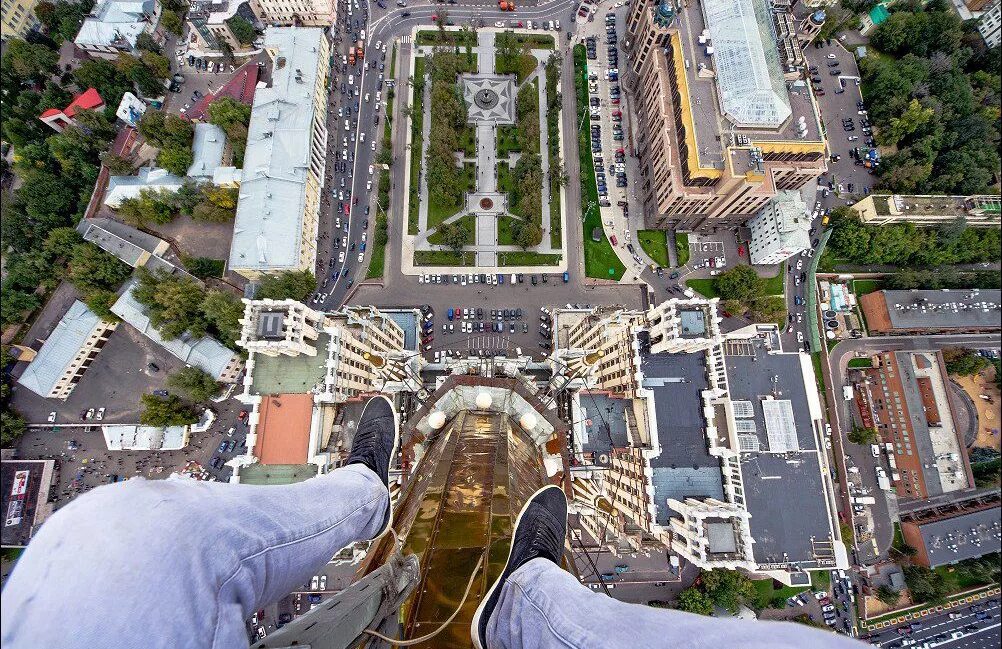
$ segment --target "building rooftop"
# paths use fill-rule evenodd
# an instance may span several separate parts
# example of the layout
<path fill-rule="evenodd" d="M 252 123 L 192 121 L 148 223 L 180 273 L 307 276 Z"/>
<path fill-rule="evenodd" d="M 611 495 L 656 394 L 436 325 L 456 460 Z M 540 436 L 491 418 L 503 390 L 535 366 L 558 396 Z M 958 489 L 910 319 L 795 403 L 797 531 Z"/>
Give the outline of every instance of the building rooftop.
<path fill-rule="evenodd" d="M 62 110 L 51 108 L 43 112 L 40 116 L 40 118 L 48 117 L 53 115 L 62 114 L 70 118 L 74 117 L 79 110 L 95 110 L 103 106 L 104 102 L 97 90 L 93 86 L 82 93 L 76 96 L 66 108 Z"/>
<path fill-rule="evenodd" d="M 133 176 L 111 176 L 105 194 L 104 203 L 110 207 L 117 208 L 125 199 L 138 197 L 143 190 L 163 190 L 175 192 L 183 185 L 185 179 L 173 175 L 164 169 L 144 167 L 138 170 L 137 175 Z"/>
<path fill-rule="evenodd" d="M 326 359 L 331 340 L 330 333 L 320 332 L 316 342 L 317 355 L 313 356 L 302 354 L 295 356 L 282 355 L 275 357 L 257 353 L 254 358 L 253 382 L 250 389 L 252 394 L 268 395 L 287 394 L 303 394 L 308 393 L 323 380 L 326 373 Z"/>
<path fill-rule="evenodd" d="M 602 392 L 581 392 L 581 404 L 587 416 L 582 428 L 584 436 L 580 441 L 583 452 L 608 453 L 614 448 L 627 448 L 629 444 L 626 414 L 631 405 L 630 400 L 612 397 Z"/>
<path fill-rule="evenodd" d="M 793 563 L 808 564 L 817 561 L 820 553 L 830 554 L 830 542 L 833 536 L 815 428 L 815 411 L 820 418 L 820 403 L 807 392 L 807 381 L 814 381 L 814 375 L 804 367 L 807 358 L 797 353 L 771 353 L 760 340 L 754 339 L 747 342 L 727 344 L 725 360 L 729 392 L 733 404 L 741 451 L 741 471 L 752 536 L 755 540 L 753 554 L 758 564 Z"/>
<path fill-rule="evenodd" d="M 144 255 L 159 255 L 169 247 L 166 241 L 156 236 L 139 230 L 133 227 L 111 219 L 101 217 L 81 220 L 76 229 L 86 241 L 93 243 L 131 266 L 136 267 L 140 264 Z"/>
<path fill-rule="evenodd" d="M 10 460 L 4 459 L 0 464 L 0 503 L 4 514 L 4 524 L 0 529 L 0 547 L 22 547 L 27 545 L 35 528 L 43 522 L 53 508 L 48 503 L 50 484 L 52 479 L 55 460 Z"/>
<path fill-rule="evenodd" d="M 127 46 L 133 49 L 139 34 L 143 33 L 156 14 L 156 0 L 97 0 L 90 14 L 85 19 L 74 42 L 82 46 Z"/>
<path fill-rule="evenodd" d="M 252 58 L 249 62 L 238 68 L 225 84 L 216 93 L 206 93 L 187 113 L 187 118 L 192 121 L 203 121 L 208 119 L 208 106 L 219 98 L 228 97 L 246 105 L 251 105 L 254 99 L 258 78 L 259 69 L 256 60 Z"/>
<path fill-rule="evenodd" d="M 699 167 L 722 170 L 727 162 L 737 175 L 749 171 L 751 162 L 740 157 L 724 160 L 724 147 L 752 146 L 761 142 L 802 140 L 807 143 L 823 141 L 818 117 L 808 88 L 801 80 L 786 84 L 779 66 L 773 27 L 765 0 L 743 0 L 736 4 L 710 0 L 704 9 L 698 1 L 680 9 L 680 31 L 671 38 L 670 46 L 674 52 L 676 76 L 682 85 L 683 119 L 687 130 L 692 130 L 693 140 L 689 151 L 694 148 Z M 714 54 L 706 55 L 707 44 L 698 42 L 706 31 Z M 719 43 L 711 26 L 710 11 L 714 12 L 712 20 L 721 36 Z M 748 148 L 737 151 L 748 158 Z"/>
<path fill-rule="evenodd" d="M 187 443 L 187 426 L 157 427 L 153 426 L 115 424 L 102 426 L 102 430 L 108 449 L 113 451 L 124 450 L 175 450 L 183 448 Z"/>
<path fill-rule="evenodd" d="M 418 351 L 417 337 L 418 316 L 413 309 L 400 310 L 392 309 L 380 309 L 381 313 L 401 327 L 404 333 L 404 340 L 403 349 L 413 351 Z"/>
<path fill-rule="evenodd" d="M 301 482 L 317 476 L 317 466 L 313 464 L 299 464 L 283 465 L 273 464 L 267 465 L 257 463 L 239 468 L 240 483 L 254 485 L 281 485 Z"/>
<path fill-rule="evenodd" d="M 43 344 L 34 358 L 18 379 L 18 383 L 40 396 L 47 397 L 75 358 L 93 331 L 102 320 L 82 302 L 77 299 L 72 305 Z"/>
<path fill-rule="evenodd" d="M 299 268 L 307 178 L 313 139 L 314 95 L 321 39 L 326 38 L 321 28 L 269 28 L 265 33 L 264 48 L 273 53 L 272 86 L 256 90 L 244 158 L 244 165 L 229 259 L 230 267 L 263 271 Z"/>
<path fill-rule="evenodd" d="M 222 128 L 213 124 L 200 122 L 194 124 L 194 135 L 192 148 L 193 156 L 193 162 L 188 169 L 187 176 L 197 178 L 209 179 L 213 178 L 214 171 L 221 166 L 226 142 L 225 134 Z"/>
<path fill-rule="evenodd" d="M 992 553 L 996 553 L 1002 550 L 1002 530 L 1000 524 L 1000 507 L 996 507 L 969 512 L 951 518 L 919 524 L 919 529 L 924 542 L 931 567 L 947 564 Z"/>
<path fill-rule="evenodd" d="M 138 280 L 132 280 L 111 309 L 113 313 L 187 364 L 197 367 L 218 380 L 225 370 L 232 362 L 236 353 L 209 336 L 205 336 L 197 339 L 186 333 L 179 338 L 170 340 L 164 339 L 152 324 L 147 314 L 146 307 L 133 298 L 133 292 L 138 284 Z"/>
<path fill-rule="evenodd" d="M 281 394 L 262 398 L 259 410 L 259 420 L 256 428 L 257 436 L 254 452 L 261 464 L 293 465 L 306 463 L 309 459 L 309 446 L 311 423 L 314 404 L 311 394 Z"/>
<path fill-rule="evenodd" d="M 995 289 L 965 290 L 946 290 L 882 290 L 878 292 L 883 298 L 890 327 L 894 329 L 930 329 L 999 328 L 1002 314 L 1002 291 Z M 866 315 L 869 323 L 870 315 L 868 311 Z"/>

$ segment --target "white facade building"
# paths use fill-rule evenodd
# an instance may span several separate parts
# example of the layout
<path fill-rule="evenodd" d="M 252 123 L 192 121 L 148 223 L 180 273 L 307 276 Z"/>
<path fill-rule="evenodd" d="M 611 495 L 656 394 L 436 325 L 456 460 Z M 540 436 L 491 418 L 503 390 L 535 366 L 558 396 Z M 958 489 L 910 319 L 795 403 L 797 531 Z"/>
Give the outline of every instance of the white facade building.
<path fill-rule="evenodd" d="M 778 264 L 793 256 L 811 247 L 809 230 L 811 220 L 804 202 L 799 192 L 785 191 L 779 193 L 766 207 L 748 222 L 752 234 L 749 249 L 751 263 L 755 265 L 771 265 Z"/>
<path fill-rule="evenodd" d="M 978 23 L 978 30 L 989 48 L 997 47 L 1002 41 L 1002 2 L 995 0 L 984 12 Z"/>
<path fill-rule="evenodd" d="M 155 36 L 162 9 L 157 0 L 98 0 L 91 12 L 85 19 L 74 42 L 78 47 L 92 55 L 103 58 L 114 59 L 121 53 L 135 53 L 137 39 L 143 32 Z"/>

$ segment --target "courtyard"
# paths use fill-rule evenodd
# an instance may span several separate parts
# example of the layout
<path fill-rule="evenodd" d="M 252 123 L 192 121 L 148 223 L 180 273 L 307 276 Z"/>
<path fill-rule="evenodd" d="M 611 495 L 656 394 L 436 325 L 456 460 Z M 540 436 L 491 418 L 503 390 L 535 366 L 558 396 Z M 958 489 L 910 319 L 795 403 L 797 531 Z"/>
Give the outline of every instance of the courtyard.
<path fill-rule="evenodd" d="M 402 272 L 415 275 L 430 270 L 449 272 L 475 267 L 483 271 L 505 272 L 562 271 L 567 268 L 564 232 L 563 174 L 559 119 L 559 58 L 553 53 L 553 38 L 496 30 L 424 32 L 416 32 L 410 91 L 405 199 L 408 225 L 403 241 Z"/>

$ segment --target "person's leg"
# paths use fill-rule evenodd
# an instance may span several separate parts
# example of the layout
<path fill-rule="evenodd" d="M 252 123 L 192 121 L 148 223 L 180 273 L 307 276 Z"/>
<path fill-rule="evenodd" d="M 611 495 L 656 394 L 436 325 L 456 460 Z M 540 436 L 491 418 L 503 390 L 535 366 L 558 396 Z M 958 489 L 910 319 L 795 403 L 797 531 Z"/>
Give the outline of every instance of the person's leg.
<path fill-rule="evenodd" d="M 860 644 L 848 638 L 794 623 L 737 620 L 711 617 L 626 603 L 590 590 L 553 562 L 537 557 L 514 572 L 504 585 L 499 602 L 488 626 L 487 646 L 491 648 L 520 649 L 552 648 L 601 649 L 648 647 L 670 647 L 674 649 L 704 649 L 741 647 L 745 649 L 850 649 Z"/>
<path fill-rule="evenodd" d="M 389 527 L 388 464 L 394 453 L 396 431 L 392 406 L 383 399 L 370 401 L 360 421 L 348 465 L 325 476 L 286 486 L 233 485 L 181 479 L 154 481 L 135 479 L 95 489 L 57 512 L 34 536 L 3 590 L 0 641 L 3 647 L 246 647 L 245 619 L 255 610 L 303 586 L 342 546 L 383 534 Z"/>

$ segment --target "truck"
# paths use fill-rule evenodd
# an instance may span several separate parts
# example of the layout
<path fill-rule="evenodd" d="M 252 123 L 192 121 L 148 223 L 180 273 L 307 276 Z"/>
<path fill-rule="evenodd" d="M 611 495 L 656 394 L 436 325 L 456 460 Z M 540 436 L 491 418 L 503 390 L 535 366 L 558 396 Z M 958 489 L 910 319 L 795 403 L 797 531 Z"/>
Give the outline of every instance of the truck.
<path fill-rule="evenodd" d="M 845 401 L 849 401 L 854 398 L 852 386 L 851 385 L 843 386 L 843 397 Z"/>
<path fill-rule="evenodd" d="M 878 467 L 876 469 L 876 474 L 878 485 L 882 490 L 887 491 L 892 490 L 892 486 L 888 477 L 882 468 Z"/>
<path fill-rule="evenodd" d="M 860 497 L 853 497 L 851 501 L 855 504 L 866 505 L 870 505 L 875 504 L 876 500 L 873 496 L 862 496 Z"/>
<path fill-rule="evenodd" d="M 870 445 L 871 451 L 871 453 L 874 458 L 878 458 L 880 455 L 880 446 L 877 444 L 872 444 Z"/>

